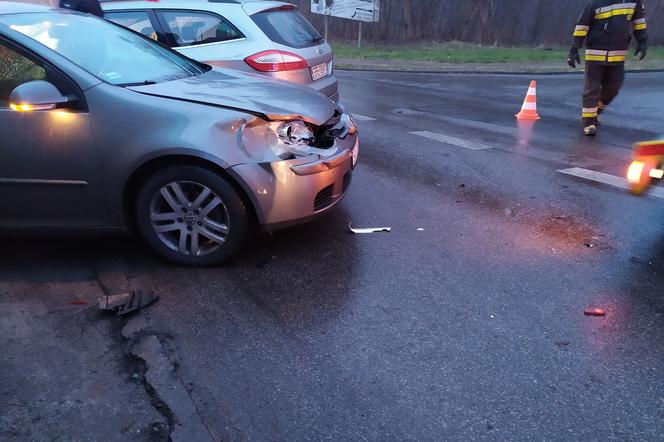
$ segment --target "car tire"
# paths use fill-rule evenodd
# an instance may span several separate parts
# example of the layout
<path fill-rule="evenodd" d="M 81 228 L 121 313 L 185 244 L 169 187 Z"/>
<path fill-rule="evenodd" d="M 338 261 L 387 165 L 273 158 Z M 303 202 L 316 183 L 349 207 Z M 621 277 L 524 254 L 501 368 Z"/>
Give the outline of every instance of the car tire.
<path fill-rule="evenodd" d="M 155 252 L 171 262 L 187 266 L 209 266 L 221 263 L 234 255 L 247 237 L 249 219 L 245 204 L 233 186 L 220 175 L 204 167 L 189 165 L 165 167 L 150 175 L 142 184 L 135 202 L 135 211 L 137 227 L 144 239 Z"/>

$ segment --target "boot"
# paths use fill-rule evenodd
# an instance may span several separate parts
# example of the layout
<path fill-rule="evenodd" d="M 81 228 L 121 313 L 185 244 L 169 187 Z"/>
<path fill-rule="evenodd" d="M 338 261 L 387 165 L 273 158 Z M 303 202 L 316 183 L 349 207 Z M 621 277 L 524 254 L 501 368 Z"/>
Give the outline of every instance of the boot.
<path fill-rule="evenodd" d="M 586 126 L 583 131 L 584 135 L 586 136 L 593 137 L 596 135 L 597 131 L 597 126 L 593 124 Z"/>

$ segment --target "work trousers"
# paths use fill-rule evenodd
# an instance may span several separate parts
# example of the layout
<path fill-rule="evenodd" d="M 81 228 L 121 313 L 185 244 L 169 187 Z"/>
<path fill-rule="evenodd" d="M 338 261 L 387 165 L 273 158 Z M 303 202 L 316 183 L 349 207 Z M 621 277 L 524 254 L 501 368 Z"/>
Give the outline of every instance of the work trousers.
<path fill-rule="evenodd" d="M 582 118 L 585 126 L 598 124 L 598 113 L 611 103 L 618 94 L 623 83 L 625 74 L 624 63 L 614 63 L 610 64 L 591 62 L 586 62 L 585 79 L 585 84 L 583 98 Z"/>

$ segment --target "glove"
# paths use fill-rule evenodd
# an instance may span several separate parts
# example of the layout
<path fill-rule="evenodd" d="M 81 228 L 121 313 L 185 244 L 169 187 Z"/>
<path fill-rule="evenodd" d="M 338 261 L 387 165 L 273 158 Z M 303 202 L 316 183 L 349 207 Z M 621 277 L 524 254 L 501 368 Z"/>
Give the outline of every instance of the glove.
<path fill-rule="evenodd" d="M 643 60 L 646 57 L 648 48 L 647 47 L 647 43 L 646 41 L 642 41 L 637 43 L 637 48 L 634 55 L 636 56 L 640 54 L 639 60 Z"/>
<path fill-rule="evenodd" d="M 581 61 L 579 55 L 578 48 L 574 47 L 573 46 L 570 50 L 567 62 L 570 67 L 575 68 L 576 68 L 576 65 L 581 63 Z"/>

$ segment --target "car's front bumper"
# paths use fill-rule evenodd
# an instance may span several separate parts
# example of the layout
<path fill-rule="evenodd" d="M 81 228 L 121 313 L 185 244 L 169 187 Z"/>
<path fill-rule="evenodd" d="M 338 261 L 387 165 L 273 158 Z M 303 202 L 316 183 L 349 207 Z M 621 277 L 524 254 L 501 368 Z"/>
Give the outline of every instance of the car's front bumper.
<path fill-rule="evenodd" d="M 328 211 L 343 199 L 350 185 L 353 166 L 353 149 L 359 150 L 359 139 L 354 135 L 343 142 L 343 147 L 334 155 L 323 159 L 317 156 L 259 164 L 243 164 L 232 167 L 230 171 L 241 183 L 253 202 L 259 224 L 263 230 L 271 231 L 290 226 L 303 223 Z"/>

